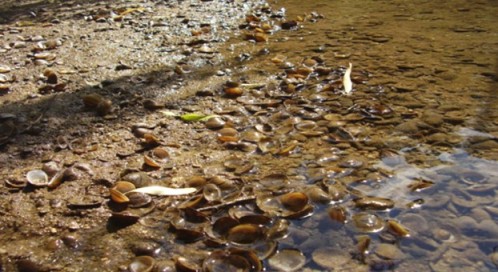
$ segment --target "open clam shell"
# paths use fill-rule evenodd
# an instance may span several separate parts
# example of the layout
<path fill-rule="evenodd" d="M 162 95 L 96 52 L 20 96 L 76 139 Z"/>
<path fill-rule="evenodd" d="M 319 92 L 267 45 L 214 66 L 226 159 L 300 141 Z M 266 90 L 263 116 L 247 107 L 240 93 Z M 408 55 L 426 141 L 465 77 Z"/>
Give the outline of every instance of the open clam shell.
<path fill-rule="evenodd" d="M 128 267 L 130 272 L 148 272 L 152 271 L 154 267 L 156 262 L 155 259 L 149 256 L 137 256 L 139 257 L 135 257 L 129 265 Z"/>
<path fill-rule="evenodd" d="M 242 244 L 248 244 L 253 243 L 264 238 L 265 234 L 265 228 L 261 226 L 253 224 L 240 224 L 230 229 L 227 234 L 227 239 L 233 243 Z"/>
<path fill-rule="evenodd" d="M 26 176 L 27 179 L 29 184 L 36 187 L 43 187 L 48 186 L 48 176 L 44 171 L 40 170 L 32 170 L 28 172 Z"/>

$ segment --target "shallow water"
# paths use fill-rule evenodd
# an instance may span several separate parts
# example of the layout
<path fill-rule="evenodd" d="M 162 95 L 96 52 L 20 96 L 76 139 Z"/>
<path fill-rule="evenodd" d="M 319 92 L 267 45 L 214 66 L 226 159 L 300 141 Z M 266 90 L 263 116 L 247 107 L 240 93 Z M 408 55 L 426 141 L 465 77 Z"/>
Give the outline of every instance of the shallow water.
<path fill-rule="evenodd" d="M 410 230 L 410 237 L 394 239 L 383 232 L 371 234 L 370 255 L 365 258 L 373 269 L 394 269 L 401 271 L 490 271 L 496 269 L 496 253 L 498 245 L 498 204 L 496 197 L 498 178 L 498 150 L 497 146 L 498 126 L 497 64 L 498 26 L 496 17 L 498 6 L 496 1 L 454 1 L 448 3 L 426 1 L 276 1 L 275 2 L 285 7 L 289 18 L 315 11 L 326 17 L 313 24 L 306 24 L 299 31 L 279 33 L 271 40 L 270 53 L 287 55 L 290 62 L 301 62 L 305 57 L 319 56 L 329 64 L 345 67 L 351 62 L 355 70 L 370 75 L 366 85 L 357 88 L 379 89 L 383 94 L 372 99 L 380 99 L 395 108 L 408 108 L 436 127 L 435 131 L 420 136 L 419 130 L 401 126 L 380 129 L 372 128 L 370 136 L 380 135 L 397 154 L 381 159 L 374 165 L 377 170 L 389 173 L 388 177 L 380 182 L 348 183 L 366 195 L 390 198 L 397 203 L 390 211 L 373 212 L 385 219 L 395 219 Z M 338 249 L 354 254 L 356 241 L 361 233 L 350 227 L 351 221 L 342 226 L 328 217 L 326 208 L 318 209 L 312 217 L 301 222 L 293 222 L 294 230 L 280 246 L 299 248 L 308 258 L 321 248 L 327 248 L 331 260 Z M 395 244 L 404 255 L 398 260 L 369 261 L 381 243 Z M 334 271 L 354 271 L 365 268 L 346 260 L 341 254 L 330 267 L 317 264 L 316 260 L 307 263 L 306 267 L 319 270 L 334 267 Z M 434 184 L 426 189 L 414 191 L 408 187 L 420 179 Z M 359 212 L 351 204 L 339 203 L 353 213 Z M 431 119 L 431 112 L 444 117 L 442 122 Z M 272 64 L 259 63 L 257 67 L 271 70 Z"/>

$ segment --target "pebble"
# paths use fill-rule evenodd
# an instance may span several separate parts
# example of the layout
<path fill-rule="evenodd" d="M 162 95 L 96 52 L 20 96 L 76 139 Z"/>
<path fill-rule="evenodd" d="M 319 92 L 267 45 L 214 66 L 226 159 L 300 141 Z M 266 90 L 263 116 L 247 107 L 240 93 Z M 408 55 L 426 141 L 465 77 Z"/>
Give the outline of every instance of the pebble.
<path fill-rule="evenodd" d="M 66 235 L 62 237 L 62 239 L 63 243 L 68 247 L 74 249 L 76 249 L 80 247 L 80 241 L 78 236 L 74 235 Z"/>
<path fill-rule="evenodd" d="M 414 134 L 418 132 L 419 130 L 419 125 L 420 121 L 416 119 L 411 119 L 413 120 L 409 120 L 398 125 L 395 129 L 400 132 L 407 134 Z"/>
<path fill-rule="evenodd" d="M 472 217 L 468 216 L 461 216 L 461 217 L 453 219 L 454 223 L 457 227 L 463 231 L 473 230 L 473 229 L 477 228 L 477 224 L 475 220 Z"/>
<path fill-rule="evenodd" d="M 495 266 L 497 269 L 498 267 L 498 252 L 494 252 L 490 254 L 490 258 L 492 262 Z"/>
<path fill-rule="evenodd" d="M 26 42 L 20 41 L 16 41 L 15 43 L 14 41 L 13 48 L 19 49 L 22 48 L 24 48 L 26 47 Z"/>
<path fill-rule="evenodd" d="M 498 237 L 498 226 L 493 220 L 489 219 L 484 219 L 476 228 L 482 232 L 480 236 L 485 237 L 483 238 L 490 237 Z"/>
<path fill-rule="evenodd" d="M 484 220 L 491 220 L 492 218 L 489 214 L 488 212 L 481 208 L 475 208 L 473 209 L 472 209 L 470 214 L 468 215 L 471 216 L 476 222 L 480 222 Z"/>
<path fill-rule="evenodd" d="M 384 243 L 382 243 L 377 246 L 375 253 L 381 257 L 388 259 L 395 260 L 404 259 L 405 255 L 396 245 Z"/>
<path fill-rule="evenodd" d="M 432 110 L 428 110 L 424 112 L 421 118 L 421 120 L 429 125 L 436 127 L 438 127 L 444 123 L 444 119 L 443 115 L 440 114 L 435 112 Z"/>

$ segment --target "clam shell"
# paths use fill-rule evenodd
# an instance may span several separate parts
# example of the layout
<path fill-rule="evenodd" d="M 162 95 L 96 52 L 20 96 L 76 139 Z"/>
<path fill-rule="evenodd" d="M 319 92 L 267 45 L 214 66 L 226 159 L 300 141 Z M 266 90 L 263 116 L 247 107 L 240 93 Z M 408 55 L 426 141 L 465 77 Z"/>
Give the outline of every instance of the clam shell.
<path fill-rule="evenodd" d="M 223 237 L 227 235 L 229 230 L 234 227 L 240 224 L 239 221 L 233 218 L 226 216 L 217 219 L 212 225 L 210 234 L 215 238 L 219 238 Z"/>
<path fill-rule="evenodd" d="M 306 193 L 311 201 L 315 203 L 323 204 L 327 204 L 331 202 L 331 198 L 330 197 L 325 191 L 320 188 L 316 186 L 312 186 L 306 190 Z"/>
<path fill-rule="evenodd" d="M 140 218 L 140 216 L 130 211 L 126 210 L 125 211 L 119 212 L 113 212 L 111 218 L 112 220 L 116 222 L 124 225 L 128 225 L 136 223 Z"/>
<path fill-rule="evenodd" d="M 170 156 L 169 152 L 165 149 L 161 147 L 155 147 L 152 152 L 153 156 L 159 159 L 163 160 L 170 157 Z"/>
<path fill-rule="evenodd" d="M 291 211 L 296 212 L 302 210 L 308 203 L 308 199 L 307 195 L 301 192 L 291 192 L 280 196 L 280 201 L 283 205 L 286 208 Z"/>
<path fill-rule="evenodd" d="M 198 265 L 192 261 L 187 259 L 188 258 L 181 257 L 177 257 L 173 260 L 175 261 L 175 265 L 176 271 L 183 272 L 196 272 L 200 271 L 200 269 L 199 265 Z"/>
<path fill-rule="evenodd" d="M 394 201 L 391 200 L 386 198 L 374 197 L 364 197 L 362 198 L 356 199 L 354 200 L 356 207 L 364 209 L 379 210 L 381 210 L 390 209 L 394 207 Z"/>
<path fill-rule="evenodd" d="M 125 195 L 128 199 L 129 200 L 128 205 L 129 207 L 134 208 L 138 208 L 143 207 L 150 204 L 152 200 L 151 196 L 147 194 L 138 192 L 130 192 Z"/>
<path fill-rule="evenodd" d="M 154 267 L 156 262 L 155 259 L 149 256 L 139 256 L 134 258 L 130 264 L 129 263 L 128 270 L 131 272 L 148 272 L 152 271 Z"/>
<path fill-rule="evenodd" d="M 235 254 L 231 254 L 226 251 L 215 251 L 210 254 L 210 256 L 203 261 L 202 270 L 208 272 L 213 272 L 234 271 L 251 271 L 251 265 L 247 259 L 242 256 Z"/>
<path fill-rule="evenodd" d="M 410 231 L 405 227 L 398 222 L 394 220 L 387 220 L 387 226 L 389 230 L 389 231 L 398 236 L 403 237 L 409 237 L 410 235 Z"/>
<path fill-rule="evenodd" d="M 306 261 L 304 254 L 300 251 L 296 249 L 283 249 L 278 252 L 270 258 L 269 257 L 268 263 L 271 268 L 280 271 L 297 271 L 301 269 L 305 265 Z"/>
<path fill-rule="evenodd" d="M 329 217 L 334 220 L 341 223 L 346 223 L 347 219 L 347 213 L 345 208 L 343 207 L 337 206 L 339 207 L 331 207 L 328 211 Z"/>
<path fill-rule="evenodd" d="M 147 99 L 148 100 L 144 100 L 143 103 L 144 108 L 148 109 L 149 110 L 154 110 L 164 108 L 164 103 L 159 102 L 155 100 Z"/>
<path fill-rule="evenodd" d="M 93 93 L 94 94 L 89 94 L 82 97 L 83 102 L 86 107 L 89 108 L 96 108 L 104 99 L 101 95 Z"/>
<path fill-rule="evenodd" d="M 149 176 L 146 173 L 142 172 L 133 172 L 125 175 L 121 177 L 122 180 L 131 183 L 137 188 L 143 187 L 147 186 L 151 184 L 151 180 Z M 134 187 L 133 189 L 129 189 L 131 190 L 135 189 Z"/>
<path fill-rule="evenodd" d="M 359 212 L 361 213 L 353 214 L 351 222 L 356 231 L 370 233 L 378 232 L 385 228 L 385 222 L 378 216 L 374 214 L 363 212 Z"/>
<path fill-rule="evenodd" d="M 28 183 L 36 187 L 43 187 L 48 185 L 48 177 L 46 173 L 44 171 L 40 170 L 32 170 L 27 173 L 26 177 L 28 181 Z"/>
<path fill-rule="evenodd" d="M 61 184 L 64 179 L 65 173 L 64 169 L 63 171 L 60 171 L 53 176 L 47 184 L 48 188 L 53 189 L 57 187 Z"/>
<path fill-rule="evenodd" d="M 126 181 L 119 181 L 117 182 L 116 182 L 113 188 L 114 189 L 124 194 L 135 189 L 136 187 L 133 183 Z"/>
<path fill-rule="evenodd" d="M 204 237 L 204 233 L 202 231 L 190 229 L 180 228 L 175 230 L 176 238 L 177 239 L 184 242 L 189 243 L 195 242 L 203 238 Z"/>
<path fill-rule="evenodd" d="M 191 176 L 187 181 L 187 186 L 190 187 L 201 187 L 205 185 L 207 181 L 206 178 L 205 178 L 201 176 Z"/>
<path fill-rule="evenodd" d="M 206 127 L 214 130 L 222 128 L 225 124 L 225 121 L 220 117 L 212 117 L 206 121 Z"/>
<path fill-rule="evenodd" d="M 218 130 L 217 132 L 219 136 L 232 137 L 236 136 L 238 133 L 238 131 L 236 129 L 228 127 Z"/>
<path fill-rule="evenodd" d="M 205 199 L 209 202 L 217 201 L 221 199 L 222 195 L 222 193 L 219 187 L 214 184 L 206 184 L 203 188 L 203 194 Z"/>
<path fill-rule="evenodd" d="M 242 140 L 254 143 L 258 143 L 260 141 L 265 138 L 265 135 L 257 131 L 253 130 L 249 130 L 242 133 L 241 138 Z"/>
<path fill-rule="evenodd" d="M 161 165 L 153 159 L 146 155 L 145 154 L 143 158 L 144 162 L 144 165 L 146 165 L 153 168 L 157 169 L 161 168 Z"/>
<path fill-rule="evenodd" d="M 109 190 L 111 198 L 114 202 L 119 203 L 127 203 L 129 202 L 129 198 L 124 194 L 116 189 L 112 188 L 109 189 Z"/>
<path fill-rule="evenodd" d="M 267 234 L 267 238 L 270 239 L 282 239 L 284 238 L 288 235 L 289 231 L 289 226 L 290 224 L 288 220 L 284 219 L 277 219 L 269 229 L 268 228 Z"/>
<path fill-rule="evenodd" d="M 160 138 L 155 135 L 151 133 L 144 133 L 142 137 L 143 137 L 145 144 L 151 145 L 154 146 L 162 144 Z"/>
<path fill-rule="evenodd" d="M 227 239 L 232 242 L 240 244 L 249 244 L 262 239 L 264 236 L 264 228 L 260 226 L 253 224 L 241 224 L 231 228 L 228 232 Z"/>
<path fill-rule="evenodd" d="M 312 256 L 313 261 L 323 268 L 329 270 L 334 270 L 343 266 L 347 263 L 351 261 L 351 257 L 349 253 L 343 250 L 330 247 L 323 247 L 313 251 Z"/>

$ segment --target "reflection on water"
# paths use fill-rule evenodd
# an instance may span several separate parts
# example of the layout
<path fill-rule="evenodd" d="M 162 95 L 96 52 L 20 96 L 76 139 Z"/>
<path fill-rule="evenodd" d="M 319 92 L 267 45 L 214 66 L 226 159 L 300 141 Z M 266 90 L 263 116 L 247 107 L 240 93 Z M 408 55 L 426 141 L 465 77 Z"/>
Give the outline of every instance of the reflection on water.
<path fill-rule="evenodd" d="M 378 184 L 359 184 L 351 186 L 369 195 L 394 199 L 397 206 L 387 211 L 362 211 L 349 203 L 338 203 L 336 207 L 347 207 L 348 218 L 345 224 L 338 222 L 337 217 L 330 212 L 331 208 L 321 207 L 312 218 L 294 224 L 289 237 L 281 242 L 280 248 L 297 247 L 314 261 L 307 266 L 312 269 L 338 269 L 338 271 L 366 271 L 370 268 L 377 269 L 388 269 L 397 267 L 402 271 L 431 271 L 491 271 L 495 269 L 496 261 L 496 247 L 498 243 L 498 206 L 496 200 L 496 195 L 498 176 L 498 162 L 469 155 L 464 149 L 457 148 L 448 152 L 442 152 L 438 157 L 442 164 L 434 167 L 422 168 L 407 163 L 401 151 L 398 158 L 381 161 L 374 167 L 393 173 L 390 178 Z M 398 223 L 408 231 L 408 237 L 400 237 L 399 233 L 388 226 L 391 220 Z M 429 182 L 427 187 L 420 190 L 412 190 L 410 186 L 421 180 Z M 358 251 L 365 236 L 370 240 L 366 255 Z M 463 135 L 481 135 L 485 133 L 462 128 Z M 358 215 L 370 215 L 363 218 L 358 222 Z M 358 225 L 364 225 L 372 228 L 359 228 Z M 369 266 L 361 265 L 368 262 Z M 329 253 L 323 256 L 324 251 Z"/>

